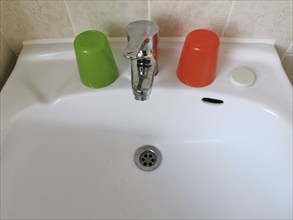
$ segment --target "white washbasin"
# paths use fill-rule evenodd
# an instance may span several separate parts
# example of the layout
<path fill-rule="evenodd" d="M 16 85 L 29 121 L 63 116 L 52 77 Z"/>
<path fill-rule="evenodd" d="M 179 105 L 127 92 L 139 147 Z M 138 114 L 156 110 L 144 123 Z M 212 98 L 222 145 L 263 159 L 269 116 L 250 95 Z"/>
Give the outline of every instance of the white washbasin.
<path fill-rule="evenodd" d="M 176 70 L 182 46 L 181 42 L 173 42 L 163 39 L 160 45 L 160 72 L 155 78 L 153 90 L 149 100 L 142 102 L 134 100 L 130 84 L 130 66 L 128 61 L 122 57 L 122 50 L 126 43 L 113 40 L 111 44 L 120 72 L 118 80 L 109 87 L 102 89 L 89 89 L 84 87 L 79 80 L 71 41 L 54 42 L 50 41 L 36 41 L 27 43 L 24 47 L 12 74 L 1 93 L 1 218 L 6 219 L 63 219 L 160 219 L 292 219 L 292 87 L 284 73 L 273 45 L 261 43 L 222 43 L 221 47 L 217 78 L 211 85 L 203 88 L 191 88 L 180 83 L 176 76 Z M 160 166 L 155 171 L 143 171 L 135 165 L 134 156 L 136 149 L 149 143 L 160 150 L 163 158 Z M 246 66 L 255 72 L 257 79 L 253 86 L 246 88 L 240 88 L 232 84 L 229 79 L 229 72 L 237 66 Z M 219 105 L 203 103 L 204 97 L 222 100 L 224 103 Z"/>

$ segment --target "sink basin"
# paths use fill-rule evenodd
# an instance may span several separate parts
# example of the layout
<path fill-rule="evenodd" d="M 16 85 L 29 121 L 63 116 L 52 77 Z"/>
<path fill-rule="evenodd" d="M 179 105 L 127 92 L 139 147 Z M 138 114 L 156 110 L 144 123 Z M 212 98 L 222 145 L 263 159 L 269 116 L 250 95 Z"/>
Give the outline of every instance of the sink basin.
<path fill-rule="evenodd" d="M 111 45 L 120 73 L 118 80 L 108 87 L 101 89 L 90 89 L 83 86 L 79 79 L 71 40 L 53 41 L 33 41 L 25 43 L 15 68 L 1 93 L 1 218 L 6 219 L 163 219 L 292 219 L 292 87 L 283 70 L 273 45 L 264 43 L 221 42 L 217 79 L 205 88 L 192 88 L 180 83 L 176 76 L 176 70 L 183 42 L 163 38 L 160 44 L 159 74 L 155 77 L 153 90 L 149 100 L 141 102 L 134 100 L 130 84 L 130 64 L 121 54 L 126 43 L 113 38 Z M 143 171 L 136 166 L 134 157 L 137 149 L 145 144 L 154 146 L 162 153 L 161 165 L 153 171 Z M 244 88 L 236 86 L 229 80 L 229 72 L 239 66 L 249 67 L 256 75 L 256 81 L 252 86 Z"/>

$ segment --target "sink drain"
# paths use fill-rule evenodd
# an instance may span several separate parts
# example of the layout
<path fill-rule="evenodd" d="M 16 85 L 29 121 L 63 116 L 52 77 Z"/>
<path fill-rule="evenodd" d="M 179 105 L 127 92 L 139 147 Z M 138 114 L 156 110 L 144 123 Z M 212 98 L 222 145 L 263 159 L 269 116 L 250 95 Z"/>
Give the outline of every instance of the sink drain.
<path fill-rule="evenodd" d="M 134 157 L 135 164 L 136 164 L 139 169 L 146 171 L 150 171 L 154 170 L 160 166 L 162 160 L 162 156 L 159 150 L 155 147 L 150 145 L 146 145 L 141 147 L 136 150 Z"/>

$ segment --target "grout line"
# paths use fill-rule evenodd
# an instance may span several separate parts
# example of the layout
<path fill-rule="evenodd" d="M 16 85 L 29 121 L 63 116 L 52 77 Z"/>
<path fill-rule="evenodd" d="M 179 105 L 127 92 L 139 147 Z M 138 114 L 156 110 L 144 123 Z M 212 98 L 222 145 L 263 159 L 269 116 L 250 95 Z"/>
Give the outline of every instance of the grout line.
<path fill-rule="evenodd" d="M 286 53 L 282 54 L 281 59 L 282 62 L 284 60 L 286 56 L 293 55 L 288 52 L 292 49 L 293 45 L 293 43 L 291 42 L 289 46 L 285 52 Z"/>
<path fill-rule="evenodd" d="M 151 21 L 151 0 L 148 0 L 147 3 L 147 12 L 148 20 Z"/>
<path fill-rule="evenodd" d="M 240 38 L 224 38 L 220 37 L 220 41 L 223 43 L 237 43 L 262 44 L 275 45 L 275 41 L 272 39 L 260 39 Z M 74 40 L 74 38 L 46 38 L 44 39 L 40 39 L 28 40 L 23 42 L 23 45 L 38 44 L 45 44 L 66 43 L 72 43 Z M 161 37 L 159 42 L 173 42 L 182 43 L 185 41 L 185 37 Z M 126 42 L 126 38 L 124 37 L 108 37 L 109 42 Z"/>
<path fill-rule="evenodd" d="M 273 39 L 265 39 L 249 38 L 244 38 L 228 37 L 220 37 L 220 41 L 224 43 L 258 43 L 267 44 L 275 46 L 275 40 Z"/>
<path fill-rule="evenodd" d="M 230 7 L 228 16 L 226 22 L 222 31 L 221 37 L 224 37 L 225 33 L 230 22 L 231 17 L 232 15 L 232 11 L 233 11 L 236 0 L 233 0 L 231 4 L 231 7 Z"/>
<path fill-rule="evenodd" d="M 67 2 L 67 0 L 64 0 L 65 5 L 69 18 L 71 24 L 74 34 L 75 37 L 77 34 L 75 27 L 73 24 L 72 18 Z"/>

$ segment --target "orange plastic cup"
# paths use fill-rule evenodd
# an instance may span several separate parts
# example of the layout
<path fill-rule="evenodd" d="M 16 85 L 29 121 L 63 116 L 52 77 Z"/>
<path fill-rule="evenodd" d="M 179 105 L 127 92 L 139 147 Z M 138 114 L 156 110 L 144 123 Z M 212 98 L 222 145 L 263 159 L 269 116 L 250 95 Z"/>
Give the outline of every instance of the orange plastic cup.
<path fill-rule="evenodd" d="M 218 50 L 220 43 L 219 36 L 218 38 L 217 34 L 209 30 L 202 29 L 198 29 L 191 32 L 187 35 L 182 51 L 177 70 L 177 76 L 180 81 L 185 84 L 192 87 L 202 87 L 206 86 L 210 84 L 215 80 L 218 56 Z"/>

